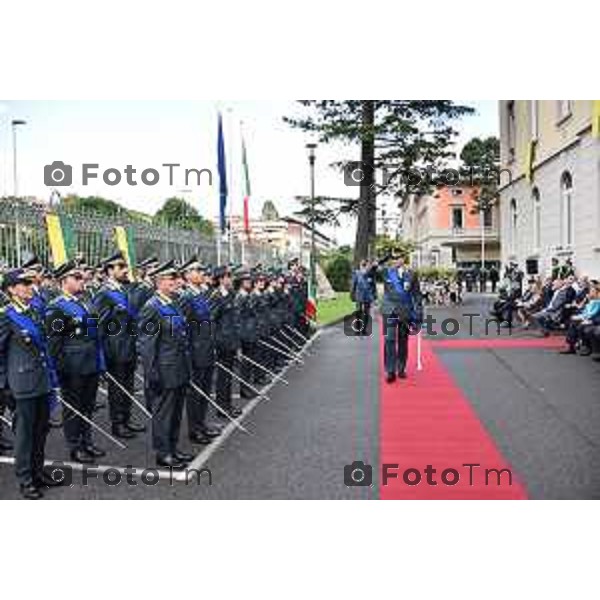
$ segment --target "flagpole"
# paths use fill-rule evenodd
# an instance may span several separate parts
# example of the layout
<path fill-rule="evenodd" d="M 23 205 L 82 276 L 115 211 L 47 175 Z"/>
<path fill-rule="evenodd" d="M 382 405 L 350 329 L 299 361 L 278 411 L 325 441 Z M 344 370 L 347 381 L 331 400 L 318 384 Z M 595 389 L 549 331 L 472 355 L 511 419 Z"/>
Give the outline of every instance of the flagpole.
<path fill-rule="evenodd" d="M 229 146 L 230 150 L 227 156 L 227 167 L 230 190 L 233 190 L 232 167 L 232 152 L 233 148 L 232 139 L 232 110 L 230 106 L 227 109 L 228 116 L 227 123 L 227 127 Z M 232 221 L 233 211 L 233 202 L 234 194 L 230 192 L 229 213 L 228 219 L 229 221 L 229 262 L 233 264 L 234 261 L 233 223 Z"/>

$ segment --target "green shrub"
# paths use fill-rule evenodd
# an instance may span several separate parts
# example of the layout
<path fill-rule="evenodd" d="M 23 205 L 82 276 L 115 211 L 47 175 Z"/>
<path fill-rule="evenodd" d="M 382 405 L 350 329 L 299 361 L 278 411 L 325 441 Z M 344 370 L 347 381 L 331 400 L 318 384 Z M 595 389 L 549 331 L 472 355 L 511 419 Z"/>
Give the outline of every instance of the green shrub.
<path fill-rule="evenodd" d="M 325 269 L 325 273 L 334 290 L 338 292 L 346 292 L 350 290 L 352 271 L 352 264 L 349 257 L 339 254 L 330 259 L 326 264 Z"/>

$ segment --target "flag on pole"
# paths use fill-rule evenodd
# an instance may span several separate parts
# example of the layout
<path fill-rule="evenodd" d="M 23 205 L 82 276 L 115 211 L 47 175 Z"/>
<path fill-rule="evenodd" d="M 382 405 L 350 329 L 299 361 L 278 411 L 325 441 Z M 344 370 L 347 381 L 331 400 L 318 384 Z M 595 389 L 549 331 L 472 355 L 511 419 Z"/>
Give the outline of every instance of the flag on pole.
<path fill-rule="evenodd" d="M 115 226 L 114 230 L 116 247 L 122 252 L 128 265 L 129 271 L 132 275 L 134 267 L 137 263 L 133 238 L 133 234 L 131 228 L 126 228 L 122 226 Z"/>
<path fill-rule="evenodd" d="M 228 190 L 227 185 L 227 170 L 225 152 L 225 147 L 223 131 L 222 115 L 219 112 L 218 119 L 218 141 L 217 145 L 218 163 L 218 169 L 220 184 L 220 228 L 223 235 L 226 231 L 226 211 Z"/>
<path fill-rule="evenodd" d="M 71 219 L 66 215 L 60 215 L 49 213 L 46 216 L 46 221 L 49 243 L 52 257 L 53 267 L 56 268 L 68 261 L 73 256 L 74 244 L 74 237 Z"/>
<path fill-rule="evenodd" d="M 249 217 L 249 201 L 251 194 L 251 190 L 249 172 L 245 142 L 242 132 L 241 140 L 242 138 L 242 161 L 244 173 L 244 179 L 245 189 L 243 205 L 243 221 L 245 234 L 249 236 L 250 232 Z"/>
<path fill-rule="evenodd" d="M 592 135 L 595 139 L 600 137 L 600 100 L 593 100 L 592 120 Z"/>

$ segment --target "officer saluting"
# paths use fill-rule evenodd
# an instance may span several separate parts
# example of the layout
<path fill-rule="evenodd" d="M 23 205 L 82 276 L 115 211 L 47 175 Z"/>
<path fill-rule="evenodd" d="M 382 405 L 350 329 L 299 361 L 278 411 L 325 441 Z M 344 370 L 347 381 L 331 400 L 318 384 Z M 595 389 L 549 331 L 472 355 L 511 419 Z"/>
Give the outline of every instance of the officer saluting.
<path fill-rule="evenodd" d="M 103 261 L 102 268 L 106 278 L 104 285 L 100 288 L 94 298 L 94 304 L 99 316 L 98 324 L 106 360 L 107 370 L 114 380 L 133 396 L 135 392 L 134 380 L 137 360 L 136 349 L 136 328 L 137 313 L 128 296 L 129 277 L 128 266 L 122 253 L 118 252 Z M 145 426 L 131 420 L 131 400 L 116 383 L 109 379 L 108 390 L 109 413 L 112 424 L 112 431 L 115 436 L 125 439 L 135 437 L 136 433 L 145 431 Z"/>
<path fill-rule="evenodd" d="M 141 311 L 137 345 L 144 369 L 145 393 L 148 407 L 153 414 L 152 427 L 152 439 L 158 466 L 182 468 L 193 459 L 192 455 L 179 451 L 177 447 L 186 389 L 190 380 L 191 366 L 189 341 L 186 321 L 175 302 L 176 296 L 178 271 L 171 260 L 148 273 L 155 281 L 156 293 L 150 298 Z"/>
<path fill-rule="evenodd" d="M 139 263 L 137 267 L 137 280 L 132 283 L 129 290 L 130 302 L 132 307 L 139 313 L 148 300 L 154 295 L 154 286 L 151 280 L 148 276 L 149 272 L 155 269 L 159 266 L 159 260 L 155 257 L 151 257 Z"/>
<path fill-rule="evenodd" d="M 62 286 L 62 294 L 49 303 L 46 320 L 49 343 L 49 351 L 56 362 L 60 384 L 65 400 L 90 420 L 93 414 L 100 375 L 106 371 L 103 347 L 98 331 L 97 315 L 83 299 L 84 289 L 84 275 L 80 264 L 74 261 L 70 261 L 55 269 L 55 276 Z M 103 450 L 94 445 L 90 425 L 76 415 L 69 408 L 64 407 L 63 418 L 63 428 L 71 459 L 80 463 L 93 463 L 95 459 L 106 455 Z"/>
<path fill-rule="evenodd" d="M 49 406 L 52 400 L 52 390 L 58 383 L 52 359 L 48 356 L 47 345 L 42 323 L 30 305 L 33 294 L 33 282 L 36 272 L 17 269 L 6 274 L 3 283 L 4 289 L 8 292 L 9 304 L 0 310 L 0 388 L 9 387 L 16 404 L 15 423 L 16 442 L 15 455 L 16 474 L 22 495 L 28 499 L 37 499 L 43 496 L 39 488 L 45 485 L 49 487 L 60 484 L 44 473 L 44 450 L 49 427 Z"/>
<path fill-rule="evenodd" d="M 411 325 L 422 322 L 422 302 L 419 283 L 416 274 L 407 267 L 403 255 L 392 255 L 393 265 L 383 269 L 384 283 L 384 294 L 382 306 L 383 324 L 383 332 L 385 337 L 384 352 L 384 359 L 386 375 L 386 381 L 391 384 L 396 378 L 396 370 L 400 378 L 406 378 L 406 367 L 408 356 L 408 337 Z M 386 261 L 390 257 L 385 257 L 382 262 Z"/>
<path fill-rule="evenodd" d="M 180 295 L 180 305 L 188 324 L 192 356 L 192 382 L 206 394 L 211 396 L 215 357 L 214 329 L 211 320 L 210 304 L 208 298 L 211 290 L 206 283 L 206 269 L 194 256 L 192 258 L 180 268 L 187 285 Z M 201 444 L 208 444 L 214 438 L 220 435 L 220 430 L 208 425 L 206 419 L 208 401 L 191 387 L 187 390 L 186 407 L 190 442 Z"/>

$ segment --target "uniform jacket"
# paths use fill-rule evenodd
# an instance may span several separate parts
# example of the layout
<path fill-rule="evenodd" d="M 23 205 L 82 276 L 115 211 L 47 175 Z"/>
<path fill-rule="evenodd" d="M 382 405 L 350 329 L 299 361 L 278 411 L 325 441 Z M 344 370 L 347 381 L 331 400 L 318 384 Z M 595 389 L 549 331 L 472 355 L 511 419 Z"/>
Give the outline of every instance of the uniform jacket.
<path fill-rule="evenodd" d="M 145 386 L 158 392 L 165 389 L 173 389 L 187 385 L 190 379 L 191 371 L 191 352 L 187 324 L 183 315 L 174 300 L 155 294 L 144 306 L 140 314 L 137 341 L 137 348 L 143 365 Z"/>
<path fill-rule="evenodd" d="M 401 319 L 413 322 L 422 320 L 423 309 L 422 308 L 422 300 L 419 281 L 415 273 L 409 269 L 404 268 L 401 275 L 396 275 L 397 271 L 394 267 L 387 267 L 383 269 L 384 289 L 384 293 L 381 310 L 384 315 L 396 314 Z"/>
<path fill-rule="evenodd" d="M 137 311 L 132 304 L 128 292 L 128 287 L 112 280 L 108 280 L 105 285 L 101 287 L 95 297 L 93 303 L 98 315 L 99 330 L 106 359 L 110 363 L 130 363 L 136 361 L 136 339 Z"/>
<path fill-rule="evenodd" d="M 240 334 L 239 308 L 233 291 L 224 292 L 220 287 L 211 294 L 211 311 L 215 327 L 215 340 L 217 349 L 225 351 L 234 352 L 239 348 Z"/>
<path fill-rule="evenodd" d="M 48 353 L 47 343 L 42 322 L 38 318 L 34 310 L 15 302 L 7 305 L 0 310 L 0 389 L 10 388 L 13 396 L 18 400 L 30 399 L 48 395 L 54 387 L 58 387 L 58 381 L 54 364 Z"/>
<path fill-rule="evenodd" d="M 99 374 L 106 370 L 104 351 L 98 329 L 98 315 L 86 301 L 67 294 L 62 294 L 49 303 L 45 320 L 49 351 L 56 363 L 59 375 L 80 375 L 85 376 Z"/>
<path fill-rule="evenodd" d="M 192 366 L 196 368 L 205 368 L 213 365 L 215 360 L 215 350 L 214 329 L 208 297 L 209 288 L 203 289 L 190 285 L 180 296 L 178 303 L 186 320 L 190 339 Z"/>

